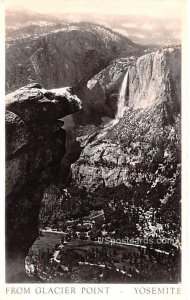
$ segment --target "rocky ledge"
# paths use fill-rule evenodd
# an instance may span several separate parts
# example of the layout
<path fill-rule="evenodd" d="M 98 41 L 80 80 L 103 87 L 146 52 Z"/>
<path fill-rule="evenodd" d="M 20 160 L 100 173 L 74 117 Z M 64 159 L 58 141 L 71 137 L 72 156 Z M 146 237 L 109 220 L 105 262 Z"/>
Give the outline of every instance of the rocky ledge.
<path fill-rule="evenodd" d="M 62 127 L 64 121 L 57 120 L 67 115 L 75 113 L 81 109 L 81 102 L 78 97 L 74 95 L 71 88 L 65 88 L 50 90 L 46 90 L 38 84 L 34 83 L 26 86 L 6 96 L 6 257 L 6 282 L 23 282 L 24 272 L 24 260 L 28 250 L 35 240 L 38 233 L 38 219 L 40 206 L 42 195 L 44 190 L 56 176 L 58 172 L 61 160 L 65 153 L 65 148 L 66 134 Z"/>

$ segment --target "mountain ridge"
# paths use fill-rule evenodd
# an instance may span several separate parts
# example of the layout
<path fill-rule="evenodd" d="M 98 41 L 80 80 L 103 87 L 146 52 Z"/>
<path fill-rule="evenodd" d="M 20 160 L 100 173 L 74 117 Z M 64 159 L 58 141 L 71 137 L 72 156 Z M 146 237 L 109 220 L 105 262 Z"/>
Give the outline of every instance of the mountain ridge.
<path fill-rule="evenodd" d="M 133 53 L 139 55 L 144 52 L 144 47 L 136 44 L 118 34 L 96 25 L 77 25 L 70 29 L 64 28 L 53 32 L 47 33 L 31 38 L 14 39 L 7 42 L 6 55 L 6 88 L 7 92 L 15 91 L 15 89 L 32 82 L 38 82 L 42 84 L 47 88 L 58 88 L 64 86 L 74 86 L 79 84 L 88 80 L 111 62 L 115 58 L 123 55 L 127 56 Z"/>

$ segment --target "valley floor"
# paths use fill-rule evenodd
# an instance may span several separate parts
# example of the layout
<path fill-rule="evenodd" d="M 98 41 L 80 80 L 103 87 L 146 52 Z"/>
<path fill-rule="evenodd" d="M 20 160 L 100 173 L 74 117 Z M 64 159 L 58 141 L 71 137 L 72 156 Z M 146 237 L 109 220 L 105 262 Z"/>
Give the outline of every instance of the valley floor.
<path fill-rule="evenodd" d="M 180 251 L 176 250 L 168 253 L 164 251 L 157 251 L 144 246 L 121 244 L 108 244 L 90 240 L 82 240 L 78 238 L 67 241 L 66 234 L 44 231 L 42 236 L 35 242 L 26 260 L 26 268 L 27 272 L 32 279 L 38 282 L 89 282 L 93 283 L 100 282 L 132 282 L 134 283 L 144 281 L 153 283 L 160 282 L 166 283 L 167 282 L 175 283 L 180 281 L 178 269 L 179 269 Z M 85 268 L 86 276 L 81 273 Z"/>

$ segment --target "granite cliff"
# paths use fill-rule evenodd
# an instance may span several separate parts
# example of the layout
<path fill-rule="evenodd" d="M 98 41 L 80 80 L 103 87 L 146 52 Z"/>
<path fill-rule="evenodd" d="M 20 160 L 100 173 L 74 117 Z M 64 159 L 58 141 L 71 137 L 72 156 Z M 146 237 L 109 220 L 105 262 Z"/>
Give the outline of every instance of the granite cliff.
<path fill-rule="evenodd" d="M 25 277 L 24 272 L 24 260 L 30 247 L 36 239 L 38 232 L 38 220 L 41 200 L 44 190 L 58 174 L 61 160 L 65 153 L 66 134 L 62 127 L 64 121 L 57 120 L 67 115 L 75 113 L 81 109 L 81 102 L 78 97 L 74 95 L 71 88 L 66 88 L 50 90 L 46 90 L 39 84 L 34 83 L 26 86 L 13 93 L 7 95 L 6 100 L 6 278 L 7 282 L 23 282 Z"/>
<path fill-rule="evenodd" d="M 82 98 L 83 96 L 83 103 L 84 109 L 93 111 L 95 106 L 101 116 L 106 115 L 113 118 L 117 109 L 117 102 L 119 90 L 124 77 L 129 68 L 129 81 L 126 93 L 127 105 L 128 107 L 139 108 L 146 108 L 167 101 L 174 105 L 179 106 L 180 100 L 180 75 L 181 53 L 180 48 L 176 47 L 177 48 L 169 48 L 144 55 L 138 58 L 138 56 L 132 56 L 124 58 L 119 58 L 113 61 L 111 65 L 110 65 L 90 79 L 83 91 Z"/>
<path fill-rule="evenodd" d="M 92 79 L 88 83 L 87 89 L 92 93 L 94 98 L 104 97 L 108 99 L 117 98 L 120 84 L 128 68 L 129 70 L 129 79 L 126 93 L 125 110 L 123 117 L 116 123 L 102 124 L 99 128 L 94 126 L 86 126 L 78 131 L 79 139 L 83 150 L 77 162 L 72 165 L 72 175 L 77 184 L 85 187 L 89 190 L 96 190 L 102 187 L 112 187 L 124 184 L 130 188 L 135 185 L 146 185 L 150 188 L 156 186 L 151 190 L 162 187 L 163 193 L 163 199 L 168 198 L 168 189 L 172 191 L 171 195 L 175 194 L 175 189 L 173 186 L 179 178 L 180 156 L 180 75 L 181 52 L 179 48 L 170 48 L 145 55 L 137 59 L 133 59 L 131 63 L 127 60 L 118 60 L 115 64 L 110 66 L 98 74 Z M 165 190 L 164 186 L 170 183 Z M 93 88 L 98 85 L 99 89 Z M 162 201 L 161 196 L 157 197 Z M 120 69 L 117 65 L 121 65 Z"/>

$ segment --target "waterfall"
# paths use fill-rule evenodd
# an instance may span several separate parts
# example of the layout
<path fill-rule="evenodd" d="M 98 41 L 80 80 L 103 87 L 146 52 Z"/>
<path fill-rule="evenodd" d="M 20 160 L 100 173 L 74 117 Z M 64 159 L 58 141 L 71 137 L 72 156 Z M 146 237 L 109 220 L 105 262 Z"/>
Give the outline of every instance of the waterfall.
<path fill-rule="evenodd" d="M 122 118 L 123 117 L 126 106 L 125 105 L 125 101 L 128 88 L 129 80 L 129 68 L 128 68 L 121 85 L 118 97 L 118 101 L 117 112 L 114 119 L 109 119 L 109 118 L 102 117 L 102 122 L 103 128 L 100 132 L 96 137 L 96 140 L 104 137 L 111 128 L 119 122 L 120 118 Z M 108 122 L 107 120 L 108 119 Z"/>
<path fill-rule="evenodd" d="M 119 93 L 118 100 L 117 112 L 115 118 L 116 119 L 118 120 L 123 117 L 123 116 L 125 109 L 125 102 L 126 94 L 126 90 L 128 86 L 129 74 L 129 67 L 125 75 L 122 83 L 121 86 Z"/>

